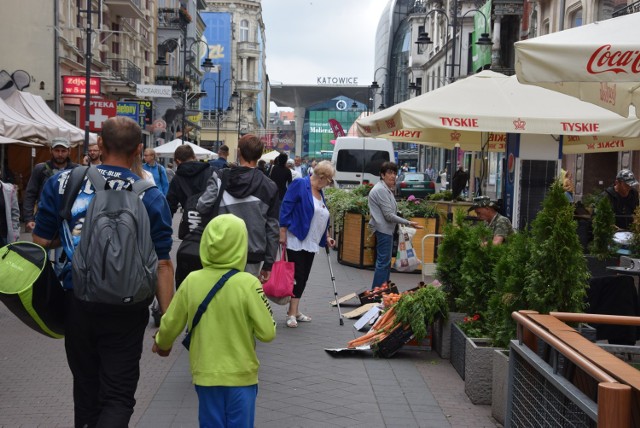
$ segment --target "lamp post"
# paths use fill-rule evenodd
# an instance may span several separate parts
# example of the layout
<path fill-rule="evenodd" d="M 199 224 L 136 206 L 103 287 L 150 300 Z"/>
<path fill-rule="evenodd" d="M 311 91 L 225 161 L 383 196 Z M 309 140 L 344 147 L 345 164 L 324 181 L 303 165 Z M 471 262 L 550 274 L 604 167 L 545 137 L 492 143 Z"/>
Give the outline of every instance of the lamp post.
<path fill-rule="evenodd" d="M 378 108 L 382 109 L 386 108 L 384 101 L 384 88 L 385 84 L 383 83 L 381 87 L 377 82 L 376 78 L 378 71 L 384 69 L 386 72 L 384 80 L 386 82 L 389 71 L 387 67 L 381 66 L 376 69 L 374 73 L 374 78 L 369 88 L 373 96 L 373 100 L 372 109 L 375 114 L 375 97 L 377 89 L 381 89 L 380 96 L 381 94 L 381 103 Z"/>
<path fill-rule="evenodd" d="M 214 88 L 216 96 L 214 109 L 216 124 L 216 146 L 219 146 L 220 141 L 219 136 L 220 132 L 221 122 L 224 117 L 225 111 L 223 111 L 223 105 L 222 101 L 224 96 L 224 92 L 221 93 L 227 82 L 235 80 L 232 78 L 228 78 L 222 81 L 222 75 L 219 64 L 211 68 L 214 68 L 218 74 L 217 83 L 214 82 Z M 202 90 L 206 92 L 205 84 L 207 80 L 214 80 L 211 78 L 205 78 L 202 83 L 203 85 Z M 226 110 L 228 113 L 234 109 L 229 105 Z M 211 110 L 209 110 L 209 119 L 211 119 Z M 232 93 L 231 98 L 235 97 Z"/>
<path fill-rule="evenodd" d="M 238 140 L 240 139 L 241 135 L 241 119 L 242 111 L 243 97 L 242 97 L 241 93 L 236 90 L 234 90 L 231 96 L 231 98 L 236 99 L 238 104 L 237 135 Z M 247 110 L 247 112 L 253 112 L 254 110 L 251 105 Z M 245 99 L 248 97 L 243 98 Z"/>
<path fill-rule="evenodd" d="M 456 64 L 459 68 L 461 64 L 461 48 L 460 51 L 458 64 L 455 63 L 457 23 L 458 13 L 458 1 L 454 0 L 454 8 L 453 24 L 451 25 L 453 34 L 452 43 L 452 51 L 451 62 L 447 64 L 448 57 L 449 34 L 449 18 L 445 10 L 437 8 L 427 12 L 423 20 L 423 27 L 425 31 L 419 34 L 415 43 L 419 45 L 429 44 L 433 43 L 426 29 L 426 19 L 432 14 L 438 13 L 443 15 L 447 22 L 447 26 L 445 42 L 445 58 L 444 77 L 447 82 L 447 75 L 446 70 L 449 65 L 451 70 L 450 79 L 452 82 L 455 77 L 455 70 Z M 462 15 L 462 19 L 470 12 L 476 12 L 481 14 L 484 19 L 485 25 L 485 33 L 482 33 L 476 44 L 480 46 L 492 45 L 487 29 L 488 23 L 487 17 L 478 9 L 470 9 Z"/>
<path fill-rule="evenodd" d="M 187 132 L 187 101 L 188 103 L 187 94 L 188 96 L 186 84 L 187 74 L 187 52 L 191 50 L 194 44 L 199 43 L 207 43 L 201 39 L 195 40 L 189 44 L 187 49 L 187 33 L 186 29 L 187 27 L 185 24 L 183 33 L 184 37 L 183 66 L 183 104 L 182 108 L 183 112 L 182 117 L 182 145 L 185 141 L 185 136 Z M 201 66 L 207 71 L 211 69 L 214 66 L 210 58 L 206 57 Z M 208 50 L 208 44 L 207 47 Z"/>

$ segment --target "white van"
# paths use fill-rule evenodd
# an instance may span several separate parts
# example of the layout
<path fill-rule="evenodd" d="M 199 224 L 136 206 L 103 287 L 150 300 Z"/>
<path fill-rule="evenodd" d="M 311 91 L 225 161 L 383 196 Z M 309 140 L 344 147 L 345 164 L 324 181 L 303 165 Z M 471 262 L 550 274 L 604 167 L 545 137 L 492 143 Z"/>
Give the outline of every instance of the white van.
<path fill-rule="evenodd" d="M 395 159 L 392 142 L 385 139 L 376 138 L 354 137 L 339 137 L 336 141 L 332 157 L 332 161 L 336 169 L 334 180 L 338 188 L 354 188 L 361 184 L 372 183 L 377 183 L 380 175 L 380 168 L 382 164 L 387 161 L 395 161 Z"/>

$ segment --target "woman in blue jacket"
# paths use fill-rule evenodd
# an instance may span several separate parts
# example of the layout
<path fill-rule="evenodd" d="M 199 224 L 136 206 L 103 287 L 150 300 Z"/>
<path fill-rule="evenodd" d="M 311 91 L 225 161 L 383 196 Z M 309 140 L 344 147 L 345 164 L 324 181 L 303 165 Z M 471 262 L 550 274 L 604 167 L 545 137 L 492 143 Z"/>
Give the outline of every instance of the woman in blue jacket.
<path fill-rule="evenodd" d="M 291 328 L 297 327 L 299 322 L 307 322 L 312 321 L 310 317 L 299 312 L 299 303 L 307 282 L 315 254 L 319 251 L 320 247 L 334 246 L 335 242 L 329 235 L 328 231 L 329 221 L 329 212 L 326 206 L 322 189 L 332 183 L 335 170 L 330 161 L 322 161 L 315 168 L 312 176 L 293 181 L 288 188 L 281 205 L 280 214 L 280 242 L 286 249 L 288 260 L 295 263 L 295 284 L 287 315 L 286 325 Z"/>

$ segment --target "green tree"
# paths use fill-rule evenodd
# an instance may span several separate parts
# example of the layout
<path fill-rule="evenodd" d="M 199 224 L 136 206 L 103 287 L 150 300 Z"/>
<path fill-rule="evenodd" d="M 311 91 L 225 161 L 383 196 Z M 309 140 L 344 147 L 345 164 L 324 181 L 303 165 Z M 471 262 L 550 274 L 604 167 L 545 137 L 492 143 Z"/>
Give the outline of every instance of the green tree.
<path fill-rule="evenodd" d="M 544 199 L 541 210 L 532 223 L 530 250 L 531 256 L 525 267 L 527 273 L 525 283 L 525 301 L 531 305 L 528 309 L 536 310 L 542 313 L 553 311 L 581 312 L 583 309 L 589 275 L 577 233 L 577 224 L 573 217 L 573 208 L 565 197 L 561 182 L 555 181 Z"/>
<path fill-rule="evenodd" d="M 446 224 L 443 229 L 444 238 L 438 248 L 436 271 L 436 277 L 442 283 L 443 289 L 447 294 L 449 307 L 451 311 L 459 311 L 454 300 L 461 294 L 462 286 L 460 267 L 465 257 L 467 244 L 471 229 L 470 225 L 464 220 L 465 216 L 463 212 L 459 211 L 455 215 L 455 221 Z"/>
<path fill-rule="evenodd" d="M 490 336 L 493 340 L 495 346 L 507 348 L 510 340 L 516 337 L 516 324 L 511 315 L 514 311 L 530 308 L 524 292 L 527 273 L 525 267 L 530 258 L 530 240 L 528 231 L 524 230 L 510 236 L 507 242 L 503 245 L 504 249 L 494 268 L 494 275 L 496 283 L 496 292 L 490 297 L 488 321 L 490 328 Z"/>
<path fill-rule="evenodd" d="M 590 254 L 600 260 L 604 260 L 614 255 L 616 247 L 613 237 L 615 230 L 615 215 L 612 207 L 609 198 L 605 196 L 601 196 L 596 203 L 594 217 L 592 224 L 593 234 L 593 239 L 589 246 Z"/>

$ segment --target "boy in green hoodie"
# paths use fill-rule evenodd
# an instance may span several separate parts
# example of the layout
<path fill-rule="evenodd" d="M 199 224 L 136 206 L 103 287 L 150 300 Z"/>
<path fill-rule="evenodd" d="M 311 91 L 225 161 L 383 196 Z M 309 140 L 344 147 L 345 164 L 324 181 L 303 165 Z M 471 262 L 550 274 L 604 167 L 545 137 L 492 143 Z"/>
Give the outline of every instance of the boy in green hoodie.
<path fill-rule="evenodd" d="M 259 362 L 255 350 L 255 338 L 265 343 L 275 339 L 276 327 L 269 304 L 263 293 L 261 284 L 256 277 L 243 271 L 246 264 L 248 239 L 247 231 L 244 221 L 232 214 L 224 214 L 216 217 L 205 228 L 200 245 L 200 253 L 203 269 L 190 273 L 177 291 L 167 311 L 162 317 L 160 327 L 155 337 L 153 351 L 161 356 L 168 356 L 174 341 L 184 330 L 186 324 L 190 328 L 196 311 L 211 289 L 225 273 L 232 269 L 241 271 L 229 278 L 210 303 L 192 334 L 189 355 L 192 375 L 199 400 L 199 419 L 201 427 L 243 427 L 252 428 L 254 424 Z"/>

